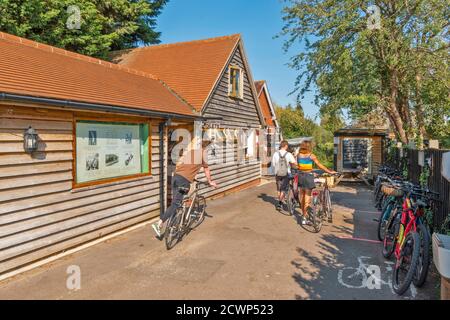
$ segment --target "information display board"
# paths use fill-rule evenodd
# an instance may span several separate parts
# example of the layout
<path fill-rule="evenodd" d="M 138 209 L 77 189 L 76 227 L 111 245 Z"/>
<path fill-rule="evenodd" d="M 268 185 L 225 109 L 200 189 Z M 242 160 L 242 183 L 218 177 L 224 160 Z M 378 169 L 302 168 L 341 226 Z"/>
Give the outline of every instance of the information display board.
<path fill-rule="evenodd" d="M 368 157 L 369 153 L 369 139 L 362 139 L 346 138 L 342 140 L 343 146 L 342 144 L 343 167 L 344 169 L 348 169 L 367 168 L 369 161 Z"/>
<path fill-rule="evenodd" d="M 118 177 L 133 175 L 145 172 L 148 172 L 148 124 L 142 124 L 110 123 L 98 122 L 78 121 L 76 124 L 76 182 L 81 183 Z"/>

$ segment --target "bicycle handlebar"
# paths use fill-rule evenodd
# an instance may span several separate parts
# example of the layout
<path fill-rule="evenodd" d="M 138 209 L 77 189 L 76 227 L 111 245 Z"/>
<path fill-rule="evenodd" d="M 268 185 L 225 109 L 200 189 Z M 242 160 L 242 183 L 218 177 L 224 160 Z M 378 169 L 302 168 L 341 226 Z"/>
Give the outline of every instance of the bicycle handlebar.
<path fill-rule="evenodd" d="M 209 186 L 209 183 L 205 181 L 201 181 L 196 179 L 194 179 L 194 182 L 198 184 L 199 185 L 204 185 Z"/>

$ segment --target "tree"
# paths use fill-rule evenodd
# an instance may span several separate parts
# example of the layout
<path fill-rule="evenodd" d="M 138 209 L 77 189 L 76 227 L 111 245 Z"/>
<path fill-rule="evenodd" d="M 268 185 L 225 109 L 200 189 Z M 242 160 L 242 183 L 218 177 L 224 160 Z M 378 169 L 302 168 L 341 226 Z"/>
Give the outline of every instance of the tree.
<path fill-rule="evenodd" d="M 314 152 L 320 160 L 322 162 L 327 166 L 331 166 L 333 162 L 333 133 L 318 125 L 311 119 L 305 116 L 302 108 L 299 103 L 295 108 L 290 105 L 283 107 L 275 104 L 275 112 L 281 128 L 284 138 L 288 139 L 302 137 L 313 137 L 314 145 Z"/>
<path fill-rule="evenodd" d="M 36 0 L 1 0 L 0 5 L 0 29 L 5 32 L 87 55 L 106 59 L 109 51 L 131 48 L 141 44 L 145 45 L 159 43 L 160 33 L 154 30 L 156 23 L 155 19 L 160 13 L 167 0 Z M 80 21 L 79 26 L 76 21 Z"/>
<path fill-rule="evenodd" d="M 370 113 L 386 116 L 400 141 L 406 144 L 412 139 L 423 140 L 424 135 L 431 137 L 443 136 L 440 132 L 449 132 L 450 98 L 448 93 L 450 88 L 449 49 L 449 30 L 450 12 L 447 0 L 411 0 L 407 1 L 389 0 L 349 0 L 345 1 L 331 0 L 297 0 L 283 10 L 286 24 L 281 34 L 290 36 L 285 45 L 285 50 L 289 49 L 294 42 L 302 42 L 306 50 L 292 58 L 291 66 L 303 71 L 296 80 L 296 88 L 302 95 L 314 82 L 320 90 L 316 100 L 320 106 L 322 114 L 340 114 L 345 108 L 351 117 L 357 119 Z M 370 20 L 375 16 L 375 24 Z"/>

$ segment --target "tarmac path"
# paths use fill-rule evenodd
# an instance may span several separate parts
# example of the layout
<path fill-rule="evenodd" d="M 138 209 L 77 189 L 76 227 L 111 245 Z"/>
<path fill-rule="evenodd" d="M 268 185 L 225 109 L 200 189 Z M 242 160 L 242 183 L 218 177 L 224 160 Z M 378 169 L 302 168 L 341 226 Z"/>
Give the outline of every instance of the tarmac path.
<path fill-rule="evenodd" d="M 164 243 L 155 239 L 150 224 L 0 283 L 0 299 L 271 299 L 439 299 L 438 277 L 431 272 L 424 287 L 419 289 L 412 288 L 401 298 L 392 292 L 390 282 L 392 262 L 386 261 L 381 255 L 381 245 L 376 239 L 376 220 L 380 214 L 373 208 L 370 190 L 360 184 L 342 185 L 332 190 L 334 217 L 333 225 L 326 222 L 320 234 L 312 233 L 298 224 L 295 217 L 284 215 L 274 209 L 274 182 L 263 185 L 208 202 L 207 219 L 172 250 L 166 251 Z M 80 290 L 69 290 L 72 270 L 80 270 Z"/>

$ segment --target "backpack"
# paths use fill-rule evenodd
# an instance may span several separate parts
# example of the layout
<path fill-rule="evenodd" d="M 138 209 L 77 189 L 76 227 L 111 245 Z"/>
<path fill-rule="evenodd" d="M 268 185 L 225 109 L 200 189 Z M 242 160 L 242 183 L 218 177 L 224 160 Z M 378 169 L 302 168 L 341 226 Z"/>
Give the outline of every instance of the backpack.
<path fill-rule="evenodd" d="M 288 167 L 286 159 L 287 151 L 283 157 L 280 152 L 278 152 L 279 156 L 280 160 L 279 158 L 278 169 L 276 175 L 279 176 L 287 176 L 288 172 Z"/>

